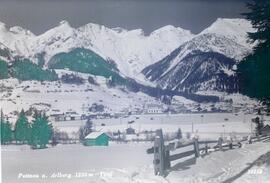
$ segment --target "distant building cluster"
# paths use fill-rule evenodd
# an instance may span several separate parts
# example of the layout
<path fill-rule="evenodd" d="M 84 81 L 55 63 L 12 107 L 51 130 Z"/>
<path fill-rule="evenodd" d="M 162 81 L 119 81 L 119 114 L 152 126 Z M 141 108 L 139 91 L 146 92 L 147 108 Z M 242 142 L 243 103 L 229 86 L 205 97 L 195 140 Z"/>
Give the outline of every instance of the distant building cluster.
<path fill-rule="evenodd" d="M 145 105 L 145 113 L 150 114 L 160 114 L 164 113 L 164 108 L 163 104 L 149 103 Z"/>
<path fill-rule="evenodd" d="M 79 120 L 83 120 L 83 116 L 78 114 L 77 113 L 72 111 L 72 112 L 61 113 L 51 114 L 50 117 L 51 120 L 56 122 L 59 121 L 72 121 Z"/>

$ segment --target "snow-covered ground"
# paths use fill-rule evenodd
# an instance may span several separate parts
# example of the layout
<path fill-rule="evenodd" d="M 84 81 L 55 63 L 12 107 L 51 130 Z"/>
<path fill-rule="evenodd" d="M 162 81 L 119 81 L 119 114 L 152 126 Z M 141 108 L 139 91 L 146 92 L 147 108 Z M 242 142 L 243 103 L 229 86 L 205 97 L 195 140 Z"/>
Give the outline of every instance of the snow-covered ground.
<path fill-rule="evenodd" d="M 248 135 L 252 132 L 254 132 L 255 124 L 251 124 L 251 119 L 257 115 L 249 114 L 237 114 L 237 115 L 230 113 L 206 113 L 204 114 L 181 114 L 169 115 L 165 114 L 145 115 L 131 115 L 127 117 L 114 118 L 102 119 L 93 119 L 93 126 L 94 130 L 106 132 L 124 132 L 128 127 L 132 127 L 137 134 L 144 131 L 154 131 L 161 128 L 165 134 L 169 134 L 176 133 L 179 127 L 183 133 L 183 136 L 186 137 L 187 133 L 191 133 L 191 137 L 195 135 L 199 136 L 202 139 L 217 139 L 221 136 L 235 136 L 240 138 Z M 64 121 L 60 122 L 53 122 L 53 126 L 59 130 L 64 131 L 71 135 L 77 133 L 80 127 L 84 125 L 86 121 Z M 270 124 L 270 117 L 264 117 L 265 121 L 265 124 Z M 133 124 L 129 124 L 132 120 Z"/>
<path fill-rule="evenodd" d="M 152 163 L 153 159 L 153 154 L 147 155 L 145 150 L 153 145 L 149 143 L 111 144 L 107 147 L 87 147 L 79 144 L 69 145 L 59 145 L 55 147 L 42 150 L 32 150 L 27 146 L 2 146 L 2 165 L 3 169 L 2 176 L 3 182 L 15 183 L 26 182 L 32 183 L 45 182 L 52 182 L 95 183 L 177 183 L 181 182 L 188 183 L 198 183 L 205 182 L 209 183 L 230 182 L 261 183 L 269 182 L 269 163 L 270 142 L 258 142 L 250 145 L 245 143 L 242 148 L 219 152 L 213 152 L 206 156 L 196 159 L 192 156 L 180 161 L 182 162 L 173 163 L 172 168 L 167 177 L 154 176 Z M 253 171 L 259 171 L 259 174 Z M 39 178 L 34 177 L 39 176 Z"/>
<path fill-rule="evenodd" d="M 258 158 L 267 153 L 268 153 L 268 160 L 269 162 L 270 142 L 263 142 L 255 143 L 250 145 L 244 144 L 243 148 L 235 149 L 222 152 L 214 152 L 209 155 L 202 158 L 196 159 L 192 157 L 191 158 L 177 164 L 172 167 L 173 171 L 172 170 L 166 178 L 168 182 L 175 183 L 180 182 L 187 183 L 195 183 L 206 182 L 210 183 L 227 182 L 236 182 L 243 183 L 241 182 L 256 183 L 265 183 L 270 182 L 269 177 L 269 167 L 253 166 L 258 162 Z M 257 169 L 255 168 L 263 170 L 258 174 L 252 173 L 252 169 Z M 245 175 L 242 177 L 240 176 Z"/>
<path fill-rule="evenodd" d="M 236 180 L 239 182 L 245 183 L 249 183 L 258 182 L 258 183 L 265 182 L 270 182 L 270 152 L 267 153 L 261 156 L 252 163 L 253 166 L 249 169 L 245 171 L 243 171 L 240 178 Z"/>
<path fill-rule="evenodd" d="M 16 182 L 85 182 L 127 182 L 132 179 L 132 176 L 136 176 L 137 172 L 143 169 L 147 170 L 152 163 L 152 156 L 146 154 L 146 149 L 152 145 L 147 143 L 145 144 L 139 143 L 141 144 L 111 144 L 107 147 L 87 147 L 80 144 L 72 145 L 58 145 L 55 147 L 42 150 L 32 150 L 27 146 L 2 146 L 2 152 L 3 182 L 15 183 Z M 21 174 L 45 174 L 49 177 L 45 180 L 32 178 L 30 179 L 17 177 Z M 72 174 L 72 178 L 52 178 L 53 173 Z M 76 173 L 79 174 L 88 173 L 87 177 L 79 177 L 84 175 L 74 177 Z M 100 176 L 100 172 L 104 172 L 104 177 Z M 92 177 L 91 178 L 91 174 L 98 174 Z M 121 180 L 117 178 L 121 176 Z"/>
<path fill-rule="evenodd" d="M 232 113 L 206 113 L 204 114 L 182 114 L 168 115 L 164 114 L 156 115 L 132 115 L 126 118 L 112 119 L 99 119 L 93 120 L 96 130 L 102 130 L 106 132 L 110 131 L 112 132 L 123 131 L 127 128 L 130 127 L 134 128 L 136 132 L 140 132 L 145 130 L 152 131 L 157 129 L 162 128 L 165 133 L 170 132 L 176 132 L 180 127 L 183 133 L 189 132 L 197 135 L 201 138 L 212 138 L 216 139 L 221 136 L 226 135 L 236 135 L 245 136 L 255 129 L 255 125 L 251 123 L 251 119 L 257 115 L 249 114 L 238 114 L 236 115 Z M 269 123 L 269 117 L 265 117 L 265 124 Z M 131 124 L 128 124 L 129 121 L 135 121 Z M 101 124 L 105 124 L 107 126 L 101 126 Z"/>

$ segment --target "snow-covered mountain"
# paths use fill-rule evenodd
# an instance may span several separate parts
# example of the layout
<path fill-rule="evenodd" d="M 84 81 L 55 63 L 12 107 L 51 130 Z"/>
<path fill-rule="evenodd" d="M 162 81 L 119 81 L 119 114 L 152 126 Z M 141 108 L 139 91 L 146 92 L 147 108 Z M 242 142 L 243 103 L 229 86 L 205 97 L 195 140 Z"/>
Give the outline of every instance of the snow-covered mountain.
<path fill-rule="evenodd" d="M 248 42 L 247 41 L 247 32 L 253 32 L 255 31 L 250 22 L 245 19 L 234 19 L 218 18 L 214 23 L 200 33 L 201 34 L 214 33 L 220 35 L 222 35 L 233 40 L 239 44 L 240 44 L 246 47 L 252 48 L 254 45 Z"/>
<path fill-rule="evenodd" d="M 238 88 L 237 83 L 237 79 L 231 71 L 235 63 L 234 60 L 216 52 L 208 52 L 194 51 L 185 57 L 168 71 L 164 75 L 162 69 L 164 70 L 170 66 L 169 61 L 170 57 L 173 57 L 173 54 L 161 61 L 155 64 L 144 69 L 143 72 L 147 78 L 156 83 L 161 88 L 165 89 L 188 92 L 193 93 L 199 90 L 207 91 L 210 90 L 220 91 L 235 92 Z"/>
<path fill-rule="evenodd" d="M 192 38 L 192 39 L 184 43 L 165 58 L 156 63 L 145 68 L 143 72 L 147 78 L 162 88 L 181 91 L 186 90 L 195 92 L 199 90 L 205 90 L 210 89 L 215 90 L 228 91 L 232 92 L 237 91 L 237 87 L 232 82 L 236 83 L 237 78 L 234 77 L 233 65 L 240 60 L 246 55 L 252 51 L 252 44 L 247 43 L 247 32 L 252 32 L 254 30 L 248 21 L 241 19 L 219 19 L 211 25 L 211 26 Z"/>
<path fill-rule="evenodd" d="M 78 28 L 71 27 L 68 22 L 63 21 L 57 26 L 38 36 L 20 27 L 13 27 L 8 29 L 2 22 L 0 25 L 0 53 L 1 58 L 5 57 L 7 61 L 14 56 L 26 57 L 35 62 L 37 62 L 41 52 L 44 57 L 46 68 L 52 58 L 56 55 L 63 52 L 67 53 L 77 48 L 89 49 L 111 63 L 115 63 L 117 68 L 122 75 L 141 81 L 145 80 L 143 74 L 153 83 L 165 89 L 174 89 L 181 90 L 194 88 L 190 86 L 195 83 L 190 83 L 184 78 L 190 78 L 195 71 L 191 63 L 196 65 L 200 63 L 196 74 L 205 80 L 200 80 L 200 84 L 196 85 L 195 90 L 202 89 L 229 88 L 233 88 L 224 86 L 225 83 L 220 84 L 220 80 L 224 81 L 227 79 L 219 77 L 226 76 L 231 77 L 233 74 L 233 64 L 225 65 L 223 57 L 216 55 L 220 54 L 234 62 L 241 60 L 244 56 L 252 51 L 253 44 L 247 42 L 247 32 L 253 32 L 254 30 L 250 22 L 244 19 L 223 19 L 219 18 L 214 23 L 197 35 L 193 35 L 190 31 L 181 28 L 168 25 L 152 32 L 151 34 L 145 35 L 142 29 L 138 29 L 129 31 L 121 28 L 111 28 L 91 23 Z M 224 75 L 217 76 L 217 73 L 224 73 Z M 216 67 L 211 66 L 213 60 Z"/>
<path fill-rule="evenodd" d="M 115 28 L 111 29 L 97 24 L 88 24 L 78 28 L 77 29 L 70 26 L 68 22 L 63 21 L 56 27 L 49 30 L 43 34 L 37 36 L 29 31 L 19 27 L 6 28 L 5 24 L 1 23 L 0 26 L 0 42 L 7 47 L 17 55 L 29 58 L 35 59 L 36 54 L 41 53 L 45 53 L 45 59 L 46 63 L 56 54 L 62 52 L 67 52 L 75 48 L 81 47 L 92 50 L 105 59 L 113 61 L 117 64 L 118 69 L 125 75 L 133 78 L 140 73 L 143 68 L 163 58 L 180 45 L 194 36 L 191 32 L 183 29 L 171 26 L 166 26 L 159 29 L 146 36 L 141 29 L 133 30 L 129 31 L 121 28 Z"/>

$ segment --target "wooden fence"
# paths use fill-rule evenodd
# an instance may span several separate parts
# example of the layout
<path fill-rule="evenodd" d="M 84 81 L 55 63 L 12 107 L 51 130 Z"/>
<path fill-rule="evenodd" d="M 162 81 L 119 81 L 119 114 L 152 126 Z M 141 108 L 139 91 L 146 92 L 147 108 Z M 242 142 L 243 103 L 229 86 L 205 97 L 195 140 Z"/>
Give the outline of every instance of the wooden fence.
<path fill-rule="evenodd" d="M 197 158 L 201 156 L 201 155 L 205 155 L 209 154 L 210 150 L 213 151 L 218 151 L 222 150 L 226 148 L 229 149 L 233 149 L 234 147 L 241 148 L 244 141 L 249 143 L 266 140 L 269 140 L 270 138 L 269 136 L 245 137 L 238 141 L 228 140 L 225 142 L 221 137 L 217 140 L 201 141 L 197 138 L 193 138 L 193 140 L 189 142 L 185 143 L 177 142 L 172 142 L 165 145 L 163 135 L 162 129 L 156 130 L 156 135 L 153 148 L 147 149 L 147 154 L 154 154 L 154 158 L 153 162 L 154 166 L 154 171 L 155 175 L 166 176 L 167 171 L 171 168 L 171 162 L 186 157 L 193 155 Z M 190 147 L 193 149 L 176 154 L 170 155 L 170 151 L 186 147 Z"/>

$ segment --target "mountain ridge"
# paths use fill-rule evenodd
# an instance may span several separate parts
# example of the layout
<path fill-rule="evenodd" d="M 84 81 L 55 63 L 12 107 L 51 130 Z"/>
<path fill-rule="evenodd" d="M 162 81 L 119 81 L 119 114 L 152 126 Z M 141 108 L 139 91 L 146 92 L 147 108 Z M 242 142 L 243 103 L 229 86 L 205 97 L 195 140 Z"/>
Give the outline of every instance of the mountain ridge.
<path fill-rule="evenodd" d="M 127 76 L 133 76 L 141 72 L 144 66 L 152 64 L 152 60 L 159 60 L 193 35 L 189 31 L 171 26 L 165 26 L 152 32 L 152 33 L 146 37 L 141 29 L 130 30 L 130 31 L 120 28 L 114 29 L 116 28 L 111 29 L 101 25 L 90 23 L 78 28 L 71 27 L 67 21 L 61 21 L 59 25 L 39 35 L 35 35 L 29 31 L 19 27 L 12 27 L 8 29 L 5 24 L 1 23 L 0 30 L 0 42 L 13 51 L 15 55 L 23 56 L 35 60 L 35 54 L 39 53 L 46 52 L 45 58 L 46 62 L 57 53 L 62 52 L 67 52 L 74 48 L 83 47 L 92 50 L 104 58 L 104 59 L 113 60 L 117 63 L 120 70 Z M 133 71 L 132 67 L 136 69 Z"/>
<path fill-rule="evenodd" d="M 0 23 L 0 42 L 10 49 L 14 57 L 15 56 L 27 57 L 37 63 L 36 54 L 44 53 L 45 65 L 55 54 L 62 52 L 67 52 L 79 47 L 89 49 L 100 55 L 103 59 L 114 61 L 117 65 L 118 69 L 125 75 L 129 77 L 144 80 L 144 77 L 139 73 L 146 67 L 157 62 L 165 57 L 180 46 L 185 43 L 196 37 L 206 33 L 213 33 L 217 28 L 214 27 L 221 27 L 217 32 L 219 34 L 223 33 L 219 30 L 226 25 L 237 25 L 237 30 L 230 32 L 239 32 L 237 37 L 241 37 L 239 44 L 250 49 L 250 44 L 243 45 L 243 40 L 246 35 L 244 30 L 247 29 L 248 31 L 252 30 L 251 24 L 246 19 L 219 19 L 199 34 L 195 35 L 188 30 L 183 29 L 179 27 L 175 27 L 171 25 L 164 26 L 154 31 L 146 36 L 142 29 L 127 30 L 122 28 L 108 28 L 102 25 L 90 23 L 77 28 L 72 28 L 67 21 L 61 21 L 59 25 L 39 35 L 35 35 L 30 31 L 16 26 L 8 29 L 4 23 Z"/>
<path fill-rule="evenodd" d="M 194 92 L 204 89 L 214 89 L 231 92 L 237 92 L 238 87 L 227 82 L 224 80 L 237 81 L 234 75 L 233 67 L 248 54 L 251 53 L 254 45 L 248 42 L 247 32 L 255 31 L 250 22 L 244 19 L 233 19 L 219 18 L 207 28 L 198 34 L 194 35 L 190 31 L 170 25 L 164 26 L 154 31 L 147 36 L 142 29 L 127 30 L 119 27 L 113 28 L 109 28 L 99 24 L 90 23 L 74 29 L 67 21 L 61 21 L 59 25 L 39 35 L 35 35 L 28 30 L 16 26 L 8 29 L 4 23 L 0 23 L 0 59 L 7 55 L 11 61 L 12 56 L 27 58 L 40 66 L 40 57 L 42 60 L 42 65 L 45 69 L 49 68 L 49 64 L 50 60 L 60 53 L 68 53 L 73 50 L 80 48 L 87 49 L 96 54 L 109 63 L 113 63 L 121 75 L 126 78 L 135 79 L 137 82 L 151 84 L 151 86 L 157 86 L 163 89 L 172 90 Z M 196 73 L 197 78 L 201 78 L 199 83 L 189 78 L 194 78 L 191 73 Z M 189 64 L 191 63 L 198 66 L 197 70 Z M 231 59 L 230 63 L 224 60 Z M 210 63 L 215 65 L 214 70 Z M 201 59 L 203 59 L 203 63 L 200 64 Z"/>

